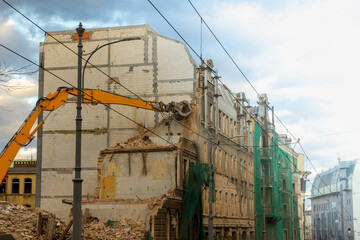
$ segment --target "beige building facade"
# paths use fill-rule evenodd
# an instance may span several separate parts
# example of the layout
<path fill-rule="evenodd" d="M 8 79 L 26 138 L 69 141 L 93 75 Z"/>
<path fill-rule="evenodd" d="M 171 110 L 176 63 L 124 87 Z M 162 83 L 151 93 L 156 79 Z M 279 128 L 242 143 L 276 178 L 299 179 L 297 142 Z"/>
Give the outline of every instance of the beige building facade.
<path fill-rule="evenodd" d="M 213 70 L 213 63 L 209 60 L 198 65 L 191 56 L 184 43 L 160 35 L 147 25 L 85 30 L 84 54 L 90 53 L 98 46 L 122 39 L 129 38 L 125 41 L 111 44 L 95 53 L 90 62 L 95 66 L 89 65 L 85 71 L 85 88 L 100 89 L 128 97 L 165 102 L 188 100 L 191 104 L 191 115 L 179 121 L 166 114 L 125 106 L 83 105 L 82 164 L 82 195 L 84 200 L 83 209 L 98 218 L 119 217 L 129 217 L 145 221 L 152 236 L 156 239 L 176 239 L 181 233 L 180 222 L 184 217 L 183 198 L 187 190 L 183 185 L 193 164 L 208 165 L 211 150 L 214 168 L 215 200 L 213 204 L 214 235 L 218 239 L 230 238 L 241 239 L 255 239 L 254 186 L 252 140 L 250 117 L 240 103 L 248 104 L 244 93 L 233 94 L 225 85 L 220 84 Z M 38 172 L 36 202 L 37 206 L 55 213 L 64 219 L 68 218 L 71 206 L 62 203 L 72 201 L 75 149 L 75 126 L 76 104 L 72 98 L 70 101 L 47 117 L 46 124 L 39 130 L 38 145 Z M 60 78 L 76 86 L 77 56 L 69 51 L 50 36 L 46 36 L 40 47 L 40 64 L 54 74 L 41 70 L 39 74 L 39 96 L 42 97 L 62 86 L 70 87 L 59 79 Z M 209 210 L 208 188 L 202 184 L 202 209 L 196 208 L 190 226 L 204 226 L 206 235 Z M 77 47 L 75 31 L 50 32 L 50 34 L 76 53 Z M 200 234 L 202 230 L 198 227 L 191 227 L 186 233 L 189 239 Z M 161 204 L 155 208 L 150 207 L 153 201 L 159 200 Z M 213 129 L 210 137 L 209 126 Z"/>
<path fill-rule="evenodd" d="M 195 85 L 195 64 L 184 44 L 159 35 L 147 25 L 137 26 L 86 30 L 88 39 L 83 41 L 84 54 L 92 52 L 97 46 L 121 39 L 130 37 L 139 39 L 112 44 L 93 55 L 90 62 L 104 73 L 89 65 L 85 71 L 85 88 L 100 89 L 134 98 L 138 97 L 148 100 L 168 102 L 182 100 L 190 100 L 194 97 Z M 75 101 L 69 101 L 62 108 L 53 113 L 47 118 L 46 123 L 39 131 L 38 144 L 38 189 L 36 203 L 42 208 L 51 210 L 60 216 L 67 217 L 70 207 L 61 205 L 62 198 L 72 199 L 72 185 L 75 151 Z M 111 105 L 115 112 L 102 105 L 84 105 L 82 111 L 82 161 L 83 197 L 94 195 L 97 182 L 97 162 L 100 151 L 110 145 L 125 141 L 129 138 L 138 134 L 142 129 L 136 122 L 147 128 L 153 127 L 163 119 L 160 113 L 139 109 L 132 107 Z M 58 78 L 68 81 L 72 86 L 76 86 L 77 74 L 77 56 L 51 37 L 47 35 L 40 47 L 40 64 L 53 74 L 46 71 L 40 70 L 39 75 L 39 97 L 45 96 L 50 92 L 55 92 L 59 86 L 71 87 Z M 74 41 L 75 31 L 50 32 L 49 34 L 77 53 L 77 41 Z M 109 76 L 115 79 L 119 79 L 119 83 L 110 80 Z M 128 120 L 124 116 L 133 120 Z"/>

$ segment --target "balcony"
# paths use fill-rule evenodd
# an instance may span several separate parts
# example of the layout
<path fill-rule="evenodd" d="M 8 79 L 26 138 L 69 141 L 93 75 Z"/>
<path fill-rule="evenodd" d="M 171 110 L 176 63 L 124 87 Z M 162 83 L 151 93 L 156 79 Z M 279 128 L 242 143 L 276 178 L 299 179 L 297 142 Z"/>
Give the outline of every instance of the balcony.
<path fill-rule="evenodd" d="M 272 160 L 272 158 L 271 149 L 269 148 L 261 148 L 260 151 L 260 159 L 263 160 L 267 161 Z"/>

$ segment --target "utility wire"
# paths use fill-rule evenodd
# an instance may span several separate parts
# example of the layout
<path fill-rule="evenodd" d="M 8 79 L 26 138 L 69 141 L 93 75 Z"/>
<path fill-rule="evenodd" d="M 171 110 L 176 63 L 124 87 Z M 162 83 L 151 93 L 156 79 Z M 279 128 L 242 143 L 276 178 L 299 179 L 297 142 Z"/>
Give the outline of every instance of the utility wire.
<path fill-rule="evenodd" d="M 243 76 L 253 89 L 256 93 L 259 98 L 260 95 L 253 85 L 251 83 L 244 73 L 236 63 L 229 53 L 225 48 L 218 38 L 211 29 L 198 11 L 195 7 L 190 0 L 187 1 L 191 4 L 191 5 L 200 18 L 204 23 L 208 29 L 214 37 L 225 52 Z M 294 139 L 297 139 L 288 129 L 282 121 L 274 114 L 278 120 L 284 127 Z M 314 166 L 310 160 L 311 159 L 307 157 L 307 158 L 313 167 L 316 172 L 316 170 Z M 307 156 L 300 142 L 299 143 L 299 147 L 300 145 L 303 150 L 305 155 Z M 233 95 L 231 91 L 228 92 L 236 99 Z M 319 174 L 320 179 L 324 182 L 321 176 Z M 224 83 L 219 79 L 219 80 L 224 86 Z M 270 138 L 273 142 L 275 144 L 274 140 Z M 293 164 L 295 168 L 297 168 L 295 164 Z M 348 212 L 347 209 L 346 210 L 343 206 L 344 210 Z M 328 187 L 330 186 L 325 185 Z M 270 107 L 268 106 L 267 106 L 268 108 Z M 267 132 L 266 135 L 268 135 Z M 290 159 L 289 160 L 292 162 Z M 149 1 L 151 0 L 147 0 Z"/>
<path fill-rule="evenodd" d="M 76 55 L 79 56 L 78 53 L 77 53 L 69 47 L 67 46 L 52 35 L 48 32 L 42 28 L 28 17 L 13 6 L 10 4 L 5 0 L 3 0 L 7 5 L 13 9 L 27 20 L 53 39 L 57 42 L 62 45 L 70 51 Z M 142 98 L 135 93 L 119 82 L 115 81 L 113 77 L 110 76 L 99 68 L 91 63 L 92 62 L 88 62 L 90 65 L 106 76 L 113 81 L 117 83 L 121 86 L 126 90 L 138 98 L 142 100 L 143 100 Z M 86 60 L 81 55 L 81 57 L 85 62 Z"/>
<path fill-rule="evenodd" d="M 57 42 L 62 45 L 74 54 L 78 56 L 78 53 L 77 53 L 60 41 L 51 34 L 42 28 L 37 24 L 13 6 L 4 0 L 3 0 L 4 2 L 27 20 L 38 28 Z M 94 65 L 90 62 L 88 62 L 90 65 L 105 75 L 116 83 L 123 87 L 128 91 L 133 94 L 140 99 L 144 100 L 139 96 L 119 82 L 114 80 L 113 78 Z M 208 140 L 208 141 L 210 140 L 205 137 L 201 136 L 200 134 L 195 132 L 191 129 L 181 123 L 181 122 L 174 119 L 176 121 L 185 127 L 202 137 Z M 191 46 L 187 43 L 188 47 L 192 49 L 193 53 L 194 51 L 198 57 L 201 58 Z M 42 68 L 45 70 L 55 77 L 57 77 L 56 75 L 46 69 Z M 64 82 L 68 84 L 73 87 L 75 87 L 70 83 L 64 80 L 65 79 L 60 79 Z M 177 34 L 181 36 L 172 25 L 168 21 L 168 25 L 169 23 L 173 29 L 173 30 L 177 32 Z M 17 55 L 21 57 L 20 55 L 2 45 L 5 48 Z M 28 59 L 26 59 L 30 62 L 40 67 L 41 68 L 40 66 L 36 64 L 32 61 Z M 244 167 L 243 168 L 247 171 L 249 170 L 248 169 Z M 183 38 L 182 38 L 185 43 L 187 41 Z M 157 9 L 152 3 L 153 7 Z M 85 60 L 83 57 L 81 59 Z M 141 124 L 137 123 L 135 123 L 139 125 Z M 161 14 L 159 11 L 158 12 Z"/>
<path fill-rule="evenodd" d="M 207 24 L 203 19 L 190 0 L 188 0 L 191 5 L 192 5 L 194 9 L 201 18 L 204 23 L 209 30 L 213 35 L 223 49 L 235 65 L 257 94 L 259 97 L 259 94 L 243 72 L 233 59 L 226 49 L 225 49 L 223 45 L 216 36 Z M 75 54 L 77 55 L 78 54 L 64 44 L 59 41 L 27 17 L 15 8 L 4 0 L 3 0 L 4 2 L 16 11 L 21 15 L 40 29 L 53 38 L 58 42 L 63 45 Z M 202 56 L 197 54 L 196 52 L 179 33 L 173 26 L 156 7 L 150 0 L 147 1 L 158 11 L 158 12 L 167 22 L 173 29 L 182 39 L 193 52 L 202 60 Z M 107 76 L 114 81 L 114 79 L 98 68 L 89 62 L 89 64 Z M 143 99 L 137 95 L 130 90 L 126 88 L 126 87 L 119 83 L 122 86 L 127 90 L 139 98 Z M 288 130 L 278 117 L 276 118 L 282 123 L 284 127 Z M 118 112 L 121 115 L 126 118 L 127 118 L 126 116 Z M 69 84 L 67 81 L 63 81 L 65 82 Z M 139 125 L 141 125 L 136 122 L 135 123 Z M 132 119 L 128 118 L 130 120 L 133 121 Z M 162 139 L 166 141 L 168 140 L 164 139 Z M 292 134 L 291 135 L 296 139 Z M 291 133 L 290 131 L 287 132 Z M 308 160 L 310 160 L 309 157 Z"/>
<path fill-rule="evenodd" d="M 102 103 L 101 102 L 100 100 L 96 99 L 88 94 L 79 89 L 71 83 L 60 77 L 49 70 L 22 55 L 0 43 L 0 46 L 14 54 L 21 58 L 42 69 L 50 74 L 56 78 L 67 84 L 75 89 L 82 92 L 83 94 L 93 98 L 94 100 L 100 104 L 102 104 L 108 108 L 119 114 L 130 121 L 131 121 L 140 126 L 141 126 L 148 131 L 152 133 L 171 145 L 175 146 L 173 143 L 164 138 L 152 131 L 148 128 L 140 124 L 121 113 L 107 105 Z M 238 162 L 237 162 L 243 169 L 247 171 L 255 177 L 247 168 L 243 166 Z M 187 127 L 190 130 L 209 141 L 207 138 L 195 132 L 191 129 Z M 172 116 L 166 116 L 172 118 L 175 120 Z M 182 124 L 181 122 L 176 120 L 178 123 Z M 186 127 L 185 125 L 182 126 Z"/>
<path fill-rule="evenodd" d="M 173 143 L 167 140 L 155 132 L 151 130 L 151 129 L 141 125 L 141 124 L 123 114 L 111 107 L 106 104 L 104 104 L 99 100 L 88 94 L 80 89 L 79 89 L 69 82 L 53 73 L 47 69 L 42 66 L 38 64 L 37 64 L 24 56 L 9 48 L 0 43 L 0 46 L 18 56 L 31 63 L 49 73 L 53 76 L 65 83 L 69 84 L 71 86 L 75 89 L 90 97 L 98 103 L 104 105 L 105 107 L 110 109 L 116 113 L 117 113 L 130 121 L 144 128 L 145 129 L 158 137 L 171 145 L 176 147 Z"/>
<path fill-rule="evenodd" d="M 52 38 L 59 43 L 65 47 L 76 55 L 78 55 L 78 53 L 77 53 L 60 41 L 45 30 L 29 18 L 14 7 L 10 4 L 4 0 L 3 0 L 5 3 L 13 9 L 30 22 Z M 59 77 L 55 74 L 41 66 L 12 50 L 1 44 L 0 44 L 2 47 L 22 58 L 37 66 L 42 69 L 46 71 L 52 75 L 57 78 L 78 90 L 79 92 L 82 89 L 78 89 L 73 85 L 69 82 Z M 149 129 L 136 122 L 123 114 L 108 106 L 105 106 L 117 113 L 140 126 L 144 127 L 147 130 L 151 132 L 159 137 L 163 140 L 171 144 L 171 145 L 175 145 L 174 144 L 163 138 Z M 138 97 L 139 99 L 143 99 L 142 98 L 127 88 L 123 85 L 116 81 L 110 76 L 94 65 L 90 62 L 88 62 L 90 65 L 99 71 L 104 74 L 109 78 L 123 87 L 131 93 Z M 168 21 L 168 24 L 172 27 L 175 32 L 176 30 Z M 191 48 L 193 52 L 195 52 L 189 44 L 187 44 L 189 48 Z M 154 8 L 158 10 L 153 4 L 149 1 L 153 6 Z M 97 101 L 102 105 L 101 101 L 94 99 Z M 242 166 L 246 171 L 248 169 Z M 202 57 L 198 55 L 198 56 L 201 60 Z M 186 42 L 186 40 L 182 38 L 183 41 Z M 162 13 L 158 11 L 160 15 Z M 242 165 L 238 163 L 240 166 Z M 81 59 L 85 60 L 84 58 Z M 178 35 L 180 35 L 179 32 Z"/>
<path fill-rule="evenodd" d="M 207 28 L 219 44 L 226 54 L 230 59 L 238 70 L 249 84 L 255 92 L 256 92 L 257 96 L 261 96 L 260 95 L 256 89 L 239 66 L 235 61 L 228 51 L 226 49 L 219 39 L 214 33 L 203 18 L 190 0 L 188 0 L 188 1 L 195 11 Z M 147 0 L 149 1 L 151 0 Z"/>
<path fill-rule="evenodd" d="M 167 19 L 158 9 L 150 0 L 147 1 L 154 7 L 154 8 L 173 29 L 178 35 L 186 44 L 194 53 L 199 59 L 203 59 L 182 36 L 173 26 Z M 230 56 L 238 68 L 238 69 L 248 81 L 251 86 L 252 86 L 254 90 L 257 94 L 259 97 L 259 94 L 250 82 L 242 71 L 235 62 L 231 56 Z M 233 97 L 236 101 L 242 105 L 243 104 L 239 101 L 237 99 L 231 92 L 230 90 L 229 92 Z M 222 42 L 218 41 L 223 48 L 226 52 L 228 55 L 228 53 L 221 43 Z M 209 28 L 205 21 L 204 20 L 204 24 Z M 265 134 L 269 137 L 268 133 Z M 223 84 L 225 84 L 221 82 L 221 80 L 218 80 Z M 250 113 L 246 111 L 248 110 L 244 110 L 248 113 Z M 258 125 L 261 127 L 261 124 Z M 217 36 L 216 39 L 218 40 Z M 203 19 L 201 16 L 200 17 Z M 212 30 L 211 32 L 213 33 Z M 292 162 L 291 159 L 290 161 Z M 295 166 L 294 163 L 293 165 Z M 207 67 L 209 67 L 208 65 Z"/>
<path fill-rule="evenodd" d="M 171 27 L 186 44 L 194 53 L 201 61 L 202 58 L 177 30 L 175 28 L 169 21 L 160 11 L 151 1 L 152 0 L 148 0 L 148 1 L 161 16 Z M 189 1 L 193 7 L 194 9 L 207 27 L 218 41 L 219 43 L 226 52 L 228 55 L 228 52 L 224 47 L 210 28 L 196 9 L 193 4 Z M 244 111 L 251 116 L 252 116 L 242 103 L 236 98 L 230 90 L 229 89 L 229 93 L 237 102 L 238 103 L 244 107 Z M 238 66 L 238 69 L 244 76 L 257 94 L 259 97 L 259 94 L 247 78 L 245 74 L 241 71 L 241 70 Z M 265 130 L 262 126 L 262 125 L 257 119 L 253 118 L 255 122 L 257 122 L 262 129 L 269 138 L 271 139 L 267 132 L 263 130 Z M 205 64 L 216 76 L 223 85 L 225 85 L 220 79 L 217 75 L 217 73 L 210 68 L 212 67 L 208 66 L 205 62 Z M 230 55 L 230 58 L 234 61 L 232 57 Z M 238 65 L 234 62 L 236 66 Z M 274 144 L 276 145 L 273 139 Z"/>
<path fill-rule="evenodd" d="M 139 123 L 111 107 L 106 104 L 104 104 L 99 100 L 88 94 L 79 89 L 69 82 L 55 74 L 49 70 L 42 66 L 29 59 L 15 51 L 7 47 L 0 43 L 0 46 L 14 54 L 21 58 L 42 69 L 61 81 L 68 84 L 69 85 L 75 89 L 82 92 L 83 94 L 93 98 L 94 100 L 100 104 L 101 104 L 130 121 L 140 126 L 141 126 L 148 131 L 155 135 L 169 144 L 175 147 L 174 143 L 173 143 L 169 141 L 150 129 L 144 126 L 143 126 Z M 248 171 L 246 167 L 245 167 L 240 163 L 236 161 L 242 168 Z M 253 191 L 245 186 L 242 186 L 242 188 L 244 188 L 248 191 Z M 252 173 L 249 171 L 250 174 L 254 174 Z"/>

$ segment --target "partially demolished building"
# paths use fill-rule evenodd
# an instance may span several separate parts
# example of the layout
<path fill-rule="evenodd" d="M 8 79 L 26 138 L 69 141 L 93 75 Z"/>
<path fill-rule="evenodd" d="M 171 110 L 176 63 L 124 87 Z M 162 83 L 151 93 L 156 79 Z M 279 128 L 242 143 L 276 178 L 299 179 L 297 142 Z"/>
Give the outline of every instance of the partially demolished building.
<path fill-rule="evenodd" d="M 215 170 L 213 214 L 214 234 L 217 238 L 230 237 L 237 239 L 255 239 L 254 180 L 253 170 L 252 127 L 249 114 L 243 105 L 248 105 L 244 93 L 233 94 L 225 85 L 219 84 L 213 70 L 213 64 L 211 60 L 197 64 L 183 43 L 160 35 L 147 25 L 86 30 L 83 41 L 85 55 L 105 44 L 109 45 L 94 54 L 91 60 L 92 65 L 85 69 L 84 87 L 103 90 L 128 97 L 165 102 L 188 100 L 191 104 L 191 114 L 180 121 L 170 115 L 127 106 L 107 105 L 83 105 L 82 155 L 83 209 L 84 216 L 91 216 L 102 220 L 130 218 L 144 223 L 144 237 L 150 235 L 155 239 L 177 239 L 181 237 L 192 239 L 198 236 L 205 236 L 208 231 L 209 200 L 208 193 L 209 151 L 213 151 L 212 158 Z M 67 220 L 71 206 L 63 203 L 72 201 L 75 147 L 75 128 L 76 102 L 70 102 L 47 117 L 46 123 L 38 134 L 38 153 L 36 206 L 50 211 Z M 40 65 L 52 73 L 39 70 L 39 98 L 65 84 L 59 78 L 76 86 L 77 56 L 65 48 L 63 44 L 76 51 L 77 44 L 75 31 L 50 32 L 40 47 Z M 130 38 L 126 41 L 109 44 L 115 40 Z"/>

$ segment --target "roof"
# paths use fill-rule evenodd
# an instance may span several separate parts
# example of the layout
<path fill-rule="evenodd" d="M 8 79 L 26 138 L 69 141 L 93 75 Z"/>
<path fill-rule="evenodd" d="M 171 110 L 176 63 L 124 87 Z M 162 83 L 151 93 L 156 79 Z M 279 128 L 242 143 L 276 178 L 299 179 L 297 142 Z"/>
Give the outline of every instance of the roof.
<path fill-rule="evenodd" d="M 341 181 L 345 181 L 346 185 L 345 188 L 351 191 L 352 187 L 352 175 L 354 171 L 354 168 L 358 160 L 356 159 L 352 161 L 341 161 L 338 165 L 333 168 L 319 174 L 315 177 L 312 189 L 312 197 L 314 197 L 341 191 Z"/>

